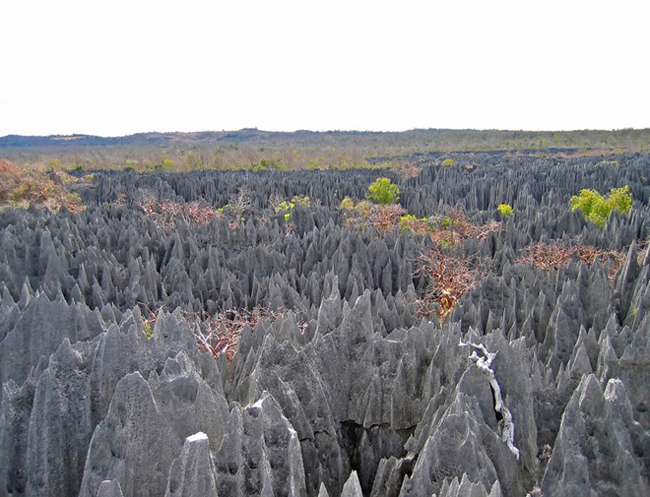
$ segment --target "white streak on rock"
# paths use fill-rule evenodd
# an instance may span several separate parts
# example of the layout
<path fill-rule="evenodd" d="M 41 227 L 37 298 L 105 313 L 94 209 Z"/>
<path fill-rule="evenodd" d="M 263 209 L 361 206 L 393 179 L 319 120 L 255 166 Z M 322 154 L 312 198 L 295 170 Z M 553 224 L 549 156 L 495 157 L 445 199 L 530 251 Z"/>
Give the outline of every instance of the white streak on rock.
<path fill-rule="evenodd" d="M 186 442 L 191 443 L 199 442 L 200 441 L 204 440 L 208 440 L 208 436 L 204 433 L 203 432 L 199 432 L 186 438 Z"/>
<path fill-rule="evenodd" d="M 466 343 L 460 341 L 458 346 L 463 347 L 469 346 L 474 349 L 469 358 L 477 367 L 488 380 L 494 394 L 495 402 L 494 410 L 501 416 L 499 423 L 502 440 L 508 447 L 518 460 L 519 458 L 519 451 L 514 445 L 514 441 L 515 429 L 512 416 L 508 408 L 504 405 L 500 388 L 493 369 L 490 367 L 496 357 L 497 353 L 490 352 L 484 345 L 470 342 Z"/>

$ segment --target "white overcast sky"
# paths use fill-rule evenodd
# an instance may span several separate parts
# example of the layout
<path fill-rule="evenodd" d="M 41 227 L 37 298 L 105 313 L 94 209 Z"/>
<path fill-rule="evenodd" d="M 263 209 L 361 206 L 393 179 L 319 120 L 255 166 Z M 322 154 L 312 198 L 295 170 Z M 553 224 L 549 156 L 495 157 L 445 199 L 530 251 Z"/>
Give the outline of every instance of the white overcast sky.
<path fill-rule="evenodd" d="M 650 128 L 650 2 L 646 0 L 391 1 L 195 0 L 0 0 L 0 134 L 63 134 L 80 133 L 114 136 L 147 131 L 200 131 L 256 127 L 267 130 L 402 130 L 419 128 L 531 129 L 538 130 Z"/>

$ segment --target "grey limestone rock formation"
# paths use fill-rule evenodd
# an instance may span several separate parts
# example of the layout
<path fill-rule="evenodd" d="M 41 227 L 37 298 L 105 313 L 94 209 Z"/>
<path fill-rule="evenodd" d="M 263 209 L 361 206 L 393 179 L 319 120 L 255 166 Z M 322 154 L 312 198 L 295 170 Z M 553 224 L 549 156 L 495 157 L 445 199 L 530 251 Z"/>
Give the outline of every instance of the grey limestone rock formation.
<path fill-rule="evenodd" d="M 446 479 L 443 483 L 439 494 L 433 494 L 439 497 L 500 497 L 502 495 L 499 482 L 495 482 L 491 489 L 488 491 L 480 484 L 472 483 L 465 473 L 463 475 L 459 483 L 458 477 L 455 477 L 450 481 Z"/>
<path fill-rule="evenodd" d="M 650 458 L 647 453 L 650 448 L 650 433 L 634 420 L 623 382 L 616 379 L 609 380 L 604 390 L 595 375 L 584 376 L 566 407 L 550 460 L 542 484 L 543 495 L 574 495 L 578 496 L 605 495 L 650 495 L 649 471 L 650 467 Z"/>
<path fill-rule="evenodd" d="M 437 167 L 435 154 L 415 158 L 425 167 L 419 177 L 401 183 L 403 205 L 416 216 L 437 216 L 462 208 L 476 224 L 502 219 L 502 230 L 452 249 L 480 262 L 481 277 L 444 320 L 419 314 L 418 300 L 433 281 L 415 272 L 417 256 L 431 247 L 432 240 L 412 233 L 351 227 L 337 205 L 344 196 L 362 198 L 378 171 L 310 172 L 223 172 L 130 174 L 98 173 L 96 185 L 85 193 L 88 208 L 84 213 L 0 210 L 0 496 L 190 496 L 397 497 L 401 496 L 478 497 L 650 495 L 650 249 L 650 188 L 643 180 L 650 158 L 642 154 L 620 158 L 620 167 L 605 167 L 596 159 L 514 158 L 497 153 L 472 155 L 474 169 Z M 252 209 L 237 227 L 218 217 L 203 225 L 176 219 L 169 228 L 141 210 L 142 197 L 222 207 L 241 186 L 250 186 Z M 260 306 L 278 313 L 242 327 L 235 357 L 199 346 L 189 318 Z M 568 197 L 583 188 L 604 188 L 629 184 L 635 200 L 630 216 L 613 214 L 603 230 L 567 208 Z M 575 260 L 546 271 L 518 260 L 523 247 L 551 241 L 620 251 L 624 263 L 616 270 L 603 260 L 588 264 Z M 272 194 L 311 196 L 312 207 L 297 207 L 287 219 L 267 207 Z M 516 215 L 504 221 L 494 208 L 505 201 L 515 206 Z M 155 324 L 145 325 L 154 310 Z"/>
<path fill-rule="evenodd" d="M 101 482 L 98 493 L 98 497 L 124 497 L 118 480 L 105 480 Z"/>
<path fill-rule="evenodd" d="M 298 435 L 281 411 L 274 398 L 267 394 L 263 394 L 260 400 L 245 408 L 235 405 L 232 410 L 228 427 L 228 432 L 220 449 L 214 457 L 217 470 L 217 488 L 220 495 L 278 495 L 297 497 L 306 494 L 304 468 Z"/>
<path fill-rule="evenodd" d="M 165 497 L 217 496 L 216 472 L 210 448 L 208 436 L 204 432 L 199 432 L 186 438 L 180 456 L 174 460 L 170 469 L 168 485 Z"/>
<path fill-rule="evenodd" d="M 363 495 L 358 476 L 356 471 L 352 471 L 349 478 L 344 485 L 341 493 L 341 497 L 363 497 Z"/>

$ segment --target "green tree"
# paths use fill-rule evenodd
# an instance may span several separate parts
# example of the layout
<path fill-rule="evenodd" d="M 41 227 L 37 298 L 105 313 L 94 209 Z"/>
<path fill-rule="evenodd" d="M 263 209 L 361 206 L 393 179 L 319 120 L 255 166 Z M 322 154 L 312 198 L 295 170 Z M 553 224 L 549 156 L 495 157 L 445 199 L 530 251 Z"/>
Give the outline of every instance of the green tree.
<path fill-rule="evenodd" d="M 339 205 L 339 209 L 348 211 L 352 211 L 355 207 L 355 203 L 353 199 L 349 197 L 346 196 L 340 203 Z"/>
<path fill-rule="evenodd" d="M 502 204 L 497 207 L 497 208 L 503 217 L 508 217 L 514 214 L 513 208 L 508 204 Z"/>
<path fill-rule="evenodd" d="M 581 189 L 579 196 L 572 196 L 570 200 L 571 209 L 574 211 L 579 209 L 585 218 L 603 228 L 612 210 L 627 214 L 631 208 L 633 199 L 629 191 L 628 184 L 627 186 L 616 188 L 612 188 L 605 197 L 596 190 L 590 189 Z"/>
<path fill-rule="evenodd" d="M 395 203 L 400 199 L 400 191 L 398 186 L 392 183 L 389 178 L 381 177 L 374 181 L 369 187 L 369 193 L 367 194 L 367 198 L 379 204 L 383 205 Z"/>

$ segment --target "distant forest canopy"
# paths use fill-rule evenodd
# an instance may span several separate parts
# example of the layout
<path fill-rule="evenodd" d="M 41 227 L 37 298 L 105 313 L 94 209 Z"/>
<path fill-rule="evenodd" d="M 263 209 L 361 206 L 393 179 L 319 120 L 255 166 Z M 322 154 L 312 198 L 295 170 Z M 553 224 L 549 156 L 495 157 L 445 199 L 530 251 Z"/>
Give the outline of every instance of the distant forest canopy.
<path fill-rule="evenodd" d="M 155 169 L 176 170 L 215 169 L 340 169 L 385 165 L 399 158 L 421 155 L 503 151 L 552 155 L 605 155 L 627 153 L 650 152 L 650 129 L 592 130 L 566 131 L 522 131 L 419 129 L 402 132 L 379 132 L 345 131 L 314 132 L 304 130 L 292 132 L 272 132 L 250 128 L 235 131 L 181 133 L 142 133 L 120 137 L 104 137 L 85 135 L 24 136 L 10 135 L 0 138 L 0 155 L 22 166 L 46 166 L 81 170 L 104 169 L 131 169 L 142 171 Z"/>

